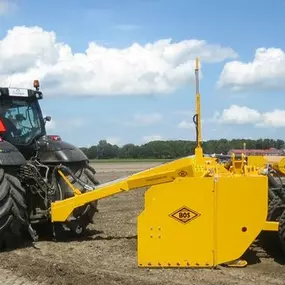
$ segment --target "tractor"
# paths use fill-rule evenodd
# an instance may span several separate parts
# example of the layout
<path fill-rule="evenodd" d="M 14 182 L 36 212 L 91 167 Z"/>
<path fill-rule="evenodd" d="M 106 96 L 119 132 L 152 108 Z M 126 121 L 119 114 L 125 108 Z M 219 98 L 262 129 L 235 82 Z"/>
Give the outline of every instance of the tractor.
<path fill-rule="evenodd" d="M 0 219 L 0 243 L 1 249 L 8 247 L 15 247 L 22 240 L 23 234 L 28 233 L 34 240 L 38 239 L 36 228 L 46 228 L 50 224 L 50 210 L 51 202 L 62 200 L 73 196 L 72 185 L 84 192 L 89 191 L 100 183 L 96 178 L 96 171 L 90 164 L 85 154 L 78 148 L 71 144 L 64 141 L 57 135 L 48 135 L 46 129 L 46 123 L 52 119 L 48 116 L 44 118 L 39 102 L 43 97 L 39 81 L 34 80 L 34 89 L 0 87 Z M 76 209 L 67 222 L 56 224 L 51 228 L 53 236 L 58 235 L 72 234 L 79 235 L 83 233 L 97 211 L 97 200 Z M 64 179 L 69 179 L 69 184 L 65 183 Z M 63 172 L 65 177 L 58 174 Z"/>

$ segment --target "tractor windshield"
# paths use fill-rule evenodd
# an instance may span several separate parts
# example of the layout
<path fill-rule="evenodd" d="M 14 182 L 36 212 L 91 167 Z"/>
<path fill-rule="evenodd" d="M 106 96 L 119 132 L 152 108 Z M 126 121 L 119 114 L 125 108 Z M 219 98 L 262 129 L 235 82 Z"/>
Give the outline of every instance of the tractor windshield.
<path fill-rule="evenodd" d="M 13 144 L 18 145 L 26 145 L 32 142 L 36 138 L 41 135 L 45 134 L 45 128 L 41 111 L 37 100 L 28 100 L 14 99 L 10 99 L 2 102 L 0 106 L 0 118 L 3 126 L 0 135 L 6 140 Z"/>

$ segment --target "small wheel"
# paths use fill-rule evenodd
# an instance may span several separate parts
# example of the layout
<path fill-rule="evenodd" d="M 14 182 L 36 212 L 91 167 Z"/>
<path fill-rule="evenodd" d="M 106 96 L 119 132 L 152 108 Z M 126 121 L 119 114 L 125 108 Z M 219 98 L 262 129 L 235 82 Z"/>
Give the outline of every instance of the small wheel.
<path fill-rule="evenodd" d="M 88 225 L 93 222 L 94 215 L 98 212 L 98 202 L 94 201 L 89 203 L 86 205 L 79 207 L 73 211 L 73 216 L 71 220 L 56 226 L 57 232 L 59 234 L 65 236 L 64 232 L 71 234 L 71 236 L 76 235 L 82 235 L 85 231 Z M 84 163 L 79 163 L 67 165 L 76 177 L 86 184 L 94 188 L 101 183 L 96 179 L 95 175 L 96 171 L 86 162 Z M 56 187 L 58 191 L 57 200 L 62 200 L 75 196 L 72 190 L 66 182 L 59 176 Z M 80 190 L 84 190 L 83 189 L 82 185 L 75 180 L 69 175 L 67 177 L 71 184 Z M 90 190 L 86 190 L 87 193 Z"/>
<path fill-rule="evenodd" d="M 75 227 L 74 231 L 77 235 L 81 235 L 82 234 L 84 230 L 82 226 L 79 225 Z"/>

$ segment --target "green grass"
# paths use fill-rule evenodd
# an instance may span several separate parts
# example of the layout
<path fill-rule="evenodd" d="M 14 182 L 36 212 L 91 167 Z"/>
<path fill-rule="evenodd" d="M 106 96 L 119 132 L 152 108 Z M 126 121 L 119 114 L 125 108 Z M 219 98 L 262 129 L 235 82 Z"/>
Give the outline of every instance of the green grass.
<path fill-rule="evenodd" d="M 93 163 L 122 163 L 127 162 L 125 163 L 132 162 L 138 163 L 141 162 L 164 162 L 171 161 L 168 159 L 121 159 L 117 158 L 119 159 L 91 159 L 90 161 Z"/>

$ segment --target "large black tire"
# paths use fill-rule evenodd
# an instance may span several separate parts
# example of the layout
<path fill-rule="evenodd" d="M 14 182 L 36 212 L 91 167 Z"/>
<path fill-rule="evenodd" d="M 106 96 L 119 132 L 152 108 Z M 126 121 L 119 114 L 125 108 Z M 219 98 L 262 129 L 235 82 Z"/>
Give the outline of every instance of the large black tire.
<path fill-rule="evenodd" d="M 86 229 L 90 223 L 93 223 L 94 216 L 98 210 L 98 203 L 99 202 L 95 201 L 83 206 L 78 208 L 73 211 L 73 216 L 74 220 L 60 225 L 55 226 L 62 236 L 62 229 L 59 230 L 59 228 L 65 228 L 67 227 L 71 235 L 81 235 Z M 87 162 L 74 163 L 67 165 L 76 177 L 86 184 L 90 186 L 94 189 L 94 188 L 101 183 L 96 179 L 95 175 L 95 171 Z M 62 200 L 75 196 L 72 190 L 66 182 L 60 176 L 58 179 L 58 184 L 57 184 L 60 194 L 59 200 Z M 71 177 L 73 176 L 67 175 L 68 180 L 77 188 L 82 191 L 83 189 L 82 185 L 75 180 Z M 90 190 L 85 190 L 83 191 L 87 192 Z"/>
<path fill-rule="evenodd" d="M 285 209 L 285 205 L 282 200 L 278 197 L 277 197 L 275 198 L 274 198 L 270 201 L 268 209 L 268 215 L 267 220 L 272 221 L 279 221 L 280 218 Z"/>
<path fill-rule="evenodd" d="M 25 189 L 21 185 L 20 181 L 14 176 L 5 172 L 1 167 L 0 170 L 0 246 L 1 250 L 8 248 L 13 248 L 18 247 L 22 240 L 24 230 L 26 230 L 28 226 L 27 207 L 25 199 L 26 193 Z"/>
<path fill-rule="evenodd" d="M 269 231 L 266 231 L 262 232 L 260 241 L 261 241 L 263 247 L 269 256 L 275 256 L 280 254 L 280 249 L 285 252 L 285 237 L 284 233 L 285 229 L 285 222 L 284 217 L 285 205 L 281 199 L 277 196 L 276 197 L 272 199 L 269 203 L 267 220 L 270 221 L 274 221 L 279 222 L 279 229 L 278 233 Z"/>
<path fill-rule="evenodd" d="M 283 251 L 283 254 L 285 254 L 285 211 L 284 211 L 281 216 L 279 220 L 279 224 L 278 235 L 282 251 Z"/>

